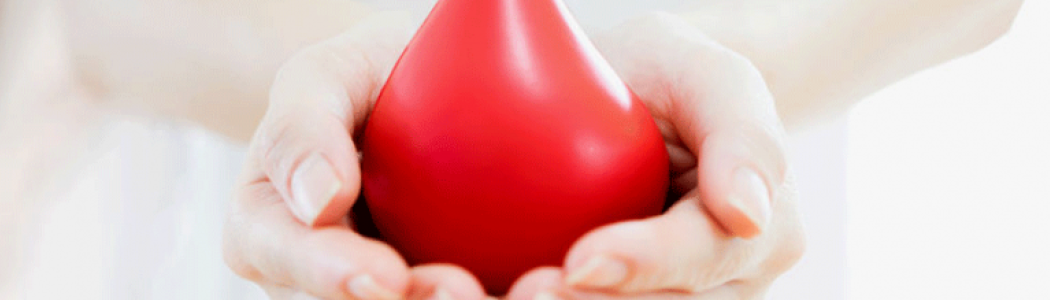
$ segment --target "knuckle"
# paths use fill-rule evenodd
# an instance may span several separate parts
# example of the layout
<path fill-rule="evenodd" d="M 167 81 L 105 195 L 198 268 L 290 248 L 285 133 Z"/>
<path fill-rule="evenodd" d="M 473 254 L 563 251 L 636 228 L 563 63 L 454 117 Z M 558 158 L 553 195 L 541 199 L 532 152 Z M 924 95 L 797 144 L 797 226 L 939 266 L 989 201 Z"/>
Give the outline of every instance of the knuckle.
<path fill-rule="evenodd" d="M 750 267 L 754 265 L 754 257 L 758 252 L 754 242 L 743 240 L 738 240 L 733 243 L 722 253 L 726 253 L 720 261 L 713 266 L 703 272 L 704 277 L 698 282 L 707 283 L 707 286 L 701 286 L 704 290 L 724 283 L 736 278 Z"/>
<path fill-rule="evenodd" d="M 788 167 L 786 153 L 785 137 L 777 126 L 762 122 L 755 122 L 744 120 L 738 121 L 725 121 L 717 122 L 717 128 L 712 128 L 711 133 L 702 141 L 701 152 L 715 152 L 736 157 L 742 162 L 752 167 L 766 180 L 774 195 L 775 200 L 785 185 L 788 174 Z"/>
<path fill-rule="evenodd" d="M 779 246 L 775 251 L 774 255 L 770 257 L 767 263 L 768 269 L 770 274 L 777 276 L 789 270 L 801 260 L 807 248 L 807 243 L 804 235 L 801 229 L 793 229 L 790 233 L 785 236 Z"/>
<path fill-rule="evenodd" d="M 371 66 L 363 54 L 352 49 L 345 49 L 325 43 L 310 46 L 298 52 L 285 62 L 279 70 L 270 91 L 270 108 L 286 106 L 315 105 L 327 106 L 322 108 L 340 112 L 340 115 L 353 109 L 351 101 L 329 101 L 329 99 L 345 99 L 352 93 L 371 93 L 375 88 Z M 271 112 L 279 112 L 282 110 L 274 110 Z"/>
<path fill-rule="evenodd" d="M 294 93 L 298 92 L 296 86 L 300 84 L 303 80 L 313 80 L 311 74 L 316 72 L 312 70 L 317 64 L 313 57 L 316 55 L 311 53 L 316 51 L 309 48 L 307 48 L 296 53 L 281 65 L 277 72 L 270 90 L 270 105 L 271 109 L 282 104 L 280 100 L 294 97 Z"/>
<path fill-rule="evenodd" d="M 302 72 L 307 72 L 317 80 L 326 80 L 333 86 L 342 86 L 346 88 L 329 91 L 335 93 L 351 93 L 355 91 L 365 93 L 369 95 L 377 93 L 380 85 L 376 84 L 383 75 L 378 70 L 367 54 L 356 47 L 348 47 L 338 38 L 311 46 L 303 50 L 292 59 L 289 64 Z"/>
<path fill-rule="evenodd" d="M 329 42 L 316 45 L 311 51 L 312 58 L 317 67 L 335 78 L 365 78 L 374 75 L 368 72 L 375 69 L 371 64 L 371 62 L 363 52 L 349 47 L 342 47 L 335 42 Z"/>
<path fill-rule="evenodd" d="M 749 126 L 741 126 L 735 129 L 739 138 L 753 154 L 756 159 L 757 166 L 767 179 L 770 186 L 774 191 L 779 190 L 784 186 L 788 171 L 786 152 L 785 135 L 779 121 L 775 122 L 759 121 L 755 122 L 744 122 L 752 124 Z"/>
<path fill-rule="evenodd" d="M 781 253 L 784 266 L 782 271 L 785 271 L 798 262 L 804 255 L 808 246 L 806 235 L 804 229 L 798 221 L 792 223 L 792 225 L 785 235 Z"/>
<path fill-rule="evenodd" d="M 291 122 L 286 114 L 268 118 L 260 128 L 253 141 L 252 150 L 259 159 L 260 166 L 270 179 L 274 179 L 275 171 L 285 169 L 287 160 L 286 160 L 288 144 L 293 143 L 294 138 L 291 133 Z"/>
<path fill-rule="evenodd" d="M 257 282 L 262 279 L 261 273 L 238 254 L 234 252 L 224 250 L 224 260 L 227 266 L 237 275 L 248 280 Z"/>
<path fill-rule="evenodd" d="M 290 114 L 284 113 L 275 116 L 269 119 L 259 133 L 256 139 L 257 145 L 260 152 L 260 157 L 266 161 L 272 161 L 281 157 L 281 152 L 282 146 L 291 142 L 290 140 L 294 138 L 291 133 L 294 121 Z"/>
<path fill-rule="evenodd" d="M 233 232 L 231 228 L 233 224 L 228 223 L 224 231 L 222 246 L 222 251 L 224 263 L 237 275 L 248 280 L 257 282 L 261 281 L 263 276 L 255 266 L 245 257 L 243 249 L 240 246 L 240 238 Z"/>
<path fill-rule="evenodd" d="M 797 192 L 794 188 L 790 177 L 787 184 L 781 190 L 782 199 L 777 202 L 778 210 L 777 214 L 779 215 L 777 239 L 774 243 L 775 251 L 768 261 L 768 268 L 775 274 L 780 274 L 787 271 L 799 261 L 805 254 L 808 244 L 804 228 L 802 225 L 795 205 L 797 200 Z"/>
<path fill-rule="evenodd" d="M 259 247 L 257 238 L 263 236 L 269 238 L 274 235 L 268 234 L 260 234 L 261 227 L 258 217 L 265 212 L 261 207 L 273 207 L 265 204 L 280 200 L 273 196 L 273 187 L 267 182 L 257 182 L 238 186 L 235 198 L 226 217 L 222 230 L 221 250 L 224 263 L 237 275 L 254 282 L 263 282 L 266 278 L 261 269 L 260 262 L 260 255 L 266 247 Z"/>
<path fill-rule="evenodd" d="M 791 267 L 800 260 L 806 251 L 808 244 L 802 229 L 797 229 L 790 239 L 790 241 L 784 251 L 786 264 Z"/>
<path fill-rule="evenodd" d="M 780 125 L 780 121 L 775 122 L 764 122 L 760 130 L 764 133 L 759 135 L 762 140 L 759 145 L 765 148 L 768 154 L 767 158 L 771 174 L 772 186 L 783 185 L 787 174 L 786 146 L 784 141 L 785 135 L 783 128 Z"/>

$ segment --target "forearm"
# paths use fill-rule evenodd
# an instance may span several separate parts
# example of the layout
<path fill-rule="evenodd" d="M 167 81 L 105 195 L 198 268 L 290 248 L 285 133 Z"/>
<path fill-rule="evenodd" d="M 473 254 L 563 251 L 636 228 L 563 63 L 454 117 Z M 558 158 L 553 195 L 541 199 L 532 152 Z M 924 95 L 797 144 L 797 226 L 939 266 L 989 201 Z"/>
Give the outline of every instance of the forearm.
<path fill-rule="evenodd" d="M 683 16 L 719 41 L 750 58 L 763 73 L 777 100 L 778 110 L 788 127 L 795 127 L 815 117 L 841 113 L 852 104 L 869 94 L 914 72 L 982 48 L 1007 31 L 1022 1 L 1018 0 L 935 0 L 917 1 L 895 0 L 865 0 L 851 1 L 817 0 L 773 1 L 756 0 L 716 6 L 706 6 Z"/>
<path fill-rule="evenodd" d="M 128 6 L 125 1 L 105 0 L 81 1 L 59 1 L 63 13 L 67 40 L 76 70 L 75 81 L 84 85 L 92 100 L 102 106 L 130 112 L 172 117 L 189 120 L 239 140 L 247 141 L 266 108 L 269 86 L 277 69 L 287 57 L 302 47 L 343 32 L 371 13 L 372 9 L 359 1 L 322 1 L 309 4 L 291 0 L 271 0 L 248 5 L 234 1 L 174 1 L 142 0 L 140 4 Z"/>

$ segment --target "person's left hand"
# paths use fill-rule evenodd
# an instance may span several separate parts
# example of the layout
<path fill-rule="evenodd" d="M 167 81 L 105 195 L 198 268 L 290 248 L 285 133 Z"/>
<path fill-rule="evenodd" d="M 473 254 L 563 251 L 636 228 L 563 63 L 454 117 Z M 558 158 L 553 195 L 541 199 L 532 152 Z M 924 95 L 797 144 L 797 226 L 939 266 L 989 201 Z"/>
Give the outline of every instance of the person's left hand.
<path fill-rule="evenodd" d="M 270 96 L 270 106 L 251 143 L 224 229 L 223 248 L 225 262 L 238 275 L 256 283 L 273 299 L 379 300 L 434 299 L 483 300 L 485 296 L 482 286 L 472 274 L 460 267 L 438 263 L 409 266 L 397 251 L 381 240 L 377 240 L 366 215 L 350 210 L 359 197 L 361 174 L 358 165 L 359 157 L 353 137 L 363 126 L 381 85 L 411 35 L 411 22 L 406 15 L 391 13 L 371 16 L 346 33 L 305 48 L 286 62 L 274 80 Z"/>
<path fill-rule="evenodd" d="M 783 149 L 784 130 L 776 113 L 774 101 L 759 71 L 745 58 L 709 39 L 692 26 L 670 14 L 652 14 L 624 24 L 596 40 L 606 58 L 646 105 L 661 128 L 670 154 L 672 176 L 671 197 L 682 197 L 663 215 L 647 219 L 613 224 L 596 229 L 578 240 L 569 252 L 563 269 L 545 268 L 534 270 L 520 278 L 508 295 L 508 300 L 531 299 L 761 299 L 772 281 L 796 262 L 804 250 L 804 238 L 795 205 L 796 195 L 788 179 Z"/>

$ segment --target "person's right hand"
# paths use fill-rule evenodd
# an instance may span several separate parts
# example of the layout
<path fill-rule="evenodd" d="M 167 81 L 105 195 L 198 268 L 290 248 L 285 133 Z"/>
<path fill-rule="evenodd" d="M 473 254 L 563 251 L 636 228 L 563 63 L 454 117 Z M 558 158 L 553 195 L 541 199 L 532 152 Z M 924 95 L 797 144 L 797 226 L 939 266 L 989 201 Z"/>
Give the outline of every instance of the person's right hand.
<path fill-rule="evenodd" d="M 805 249 L 805 239 L 796 205 L 797 201 L 784 151 L 785 132 L 776 113 L 774 99 L 758 69 L 745 57 L 724 46 L 676 15 L 654 12 L 627 21 L 595 37 L 599 50 L 649 110 L 661 130 L 669 153 L 672 179 L 668 201 L 675 201 L 663 214 L 649 218 L 619 222 L 596 228 L 578 239 L 568 252 L 562 268 L 538 268 L 522 276 L 507 295 L 507 300 L 558 299 L 588 299 L 617 300 L 662 299 L 723 300 L 763 299 L 772 282 L 797 262 Z"/>
<path fill-rule="evenodd" d="M 253 137 L 224 231 L 223 251 L 226 262 L 238 275 L 258 283 L 274 299 L 442 299 L 479 300 L 486 297 L 481 285 L 471 274 L 461 268 L 447 265 L 425 265 L 409 268 L 401 256 L 390 246 L 357 233 L 347 215 L 357 198 L 360 190 L 360 173 L 357 152 L 353 139 L 355 131 L 361 129 L 387 74 L 412 33 L 405 18 L 381 14 L 364 21 L 351 32 L 305 49 L 285 63 L 272 86 L 268 111 Z"/>

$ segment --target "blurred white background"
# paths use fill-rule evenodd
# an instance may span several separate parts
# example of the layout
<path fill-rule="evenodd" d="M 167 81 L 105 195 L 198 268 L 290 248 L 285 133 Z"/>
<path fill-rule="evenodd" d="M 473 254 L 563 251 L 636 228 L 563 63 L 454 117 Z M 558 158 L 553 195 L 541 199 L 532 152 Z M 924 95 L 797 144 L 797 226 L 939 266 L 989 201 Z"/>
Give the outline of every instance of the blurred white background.
<path fill-rule="evenodd" d="M 1010 33 L 983 50 L 911 76 L 865 99 L 846 117 L 793 133 L 790 143 L 791 158 L 802 196 L 801 207 L 810 245 L 801 262 L 774 285 L 769 299 L 1050 299 L 1050 189 L 1050 1 L 1026 1 Z"/>
<path fill-rule="evenodd" d="M 984 50 L 912 76 L 874 95 L 857 106 L 849 116 L 847 176 L 847 257 L 848 299 L 1050 299 L 1050 119 L 1050 1 L 1030 0 L 1025 3 L 1011 32 Z"/>

